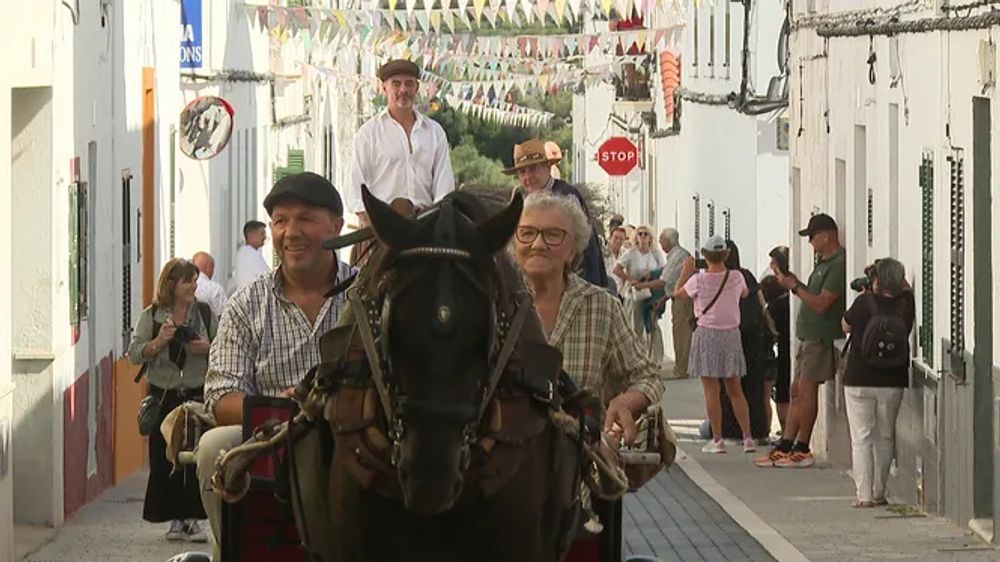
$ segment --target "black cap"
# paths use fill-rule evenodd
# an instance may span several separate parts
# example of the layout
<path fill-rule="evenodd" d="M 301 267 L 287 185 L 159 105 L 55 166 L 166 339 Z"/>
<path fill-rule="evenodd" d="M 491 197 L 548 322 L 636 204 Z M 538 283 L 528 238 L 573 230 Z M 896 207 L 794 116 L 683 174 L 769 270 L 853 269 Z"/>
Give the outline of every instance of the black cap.
<path fill-rule="evenodd" d="M 341 198 L 337 190 L 326 178 L 311 172 L 301 172 L 284 177 L 276 182 L 262 203 L 270 216 L 275 206 L 281 202 L 290 199 L 297 199 L 312 205 L 329 209 L 339 216 L 343 216 L 343 206 Z"/>
<path fill-rule="evenodd" d="M 821 213 L 812 216 L 810 219 L 806 228 L 799 231 L 799 236 L 811 236 L 817 233 L 827 231 L 837 231 L 838 227 L 837 224 L 833 218 L 826 214 Z"/>
<path fill-rule="evenodd" d="M 380 81 L 385 81 L 393 76 L 402 75 L 408 75 L 418 79 L 420 78 L 420 69 L 414 62 L 404 59 L 395 59 L 387 62 L 378 69 L 377 75 Z"/>

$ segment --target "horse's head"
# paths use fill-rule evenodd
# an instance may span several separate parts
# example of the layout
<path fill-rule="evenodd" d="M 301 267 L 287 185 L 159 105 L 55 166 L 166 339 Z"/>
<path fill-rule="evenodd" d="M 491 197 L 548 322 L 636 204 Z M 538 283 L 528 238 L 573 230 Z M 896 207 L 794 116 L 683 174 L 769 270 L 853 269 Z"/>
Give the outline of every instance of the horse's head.
<path fill-rule="evenodd" d="M 414 220 L 406 219 L 363 189 L 364 204 L 377 237 L 386 249 L 379 271 L 384 302 L 382 315 L 381 354 L 385 363 L 392 407 L 389 432 L 394 444 L 394 461 L 407 510 L 422 514 L 436 514 L 451 508 L 463 490 L 463 475 L 470 462 L 470 447 L 477 439 L 477 420 L 483 406 L 496 339 L 494 254 L 506 246 L 517 225 L 523 203 L 519 196 L 500 212 L 488 218 L 480 203 L 464 194 L 448 195 L 437 209 Z"/>

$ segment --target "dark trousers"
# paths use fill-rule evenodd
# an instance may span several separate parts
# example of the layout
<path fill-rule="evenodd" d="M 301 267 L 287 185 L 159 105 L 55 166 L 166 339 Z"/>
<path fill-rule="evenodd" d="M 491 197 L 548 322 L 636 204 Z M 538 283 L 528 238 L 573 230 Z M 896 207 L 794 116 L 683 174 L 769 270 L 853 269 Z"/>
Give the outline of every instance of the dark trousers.
<path fill-rule="evenodd" d="M 202 505 L 197 477 L 194 466 L 182 466 L 172 474 L 173 466 L 166 460 L 166 443 L 161 432 L 157 430 L 149 438 L 149 477 L 144 502 L 143 519 L 150 522 L 162 522 L 189 519 L 205 519 L 206 515 Z M 149 388 L 150 395 L 157 399 L 162 399 L 160 423 L 172 409 L 189 400 L 203 401 L 203 390 L 199 388 L 180 391 L 170 390 L 166 391 L 151 384 Z"/>

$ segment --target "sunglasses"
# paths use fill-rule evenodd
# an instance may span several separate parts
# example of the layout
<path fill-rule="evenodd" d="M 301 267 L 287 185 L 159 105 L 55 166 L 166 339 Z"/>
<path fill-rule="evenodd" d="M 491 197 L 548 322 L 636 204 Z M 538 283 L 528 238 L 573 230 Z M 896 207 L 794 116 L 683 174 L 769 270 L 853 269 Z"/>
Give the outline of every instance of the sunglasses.
<path fill-rule="evenodd" d="M 649 232 L 641 231 L 637 233 L 637 236 L 645 237 L 650 236 L 650 234 Z"/>

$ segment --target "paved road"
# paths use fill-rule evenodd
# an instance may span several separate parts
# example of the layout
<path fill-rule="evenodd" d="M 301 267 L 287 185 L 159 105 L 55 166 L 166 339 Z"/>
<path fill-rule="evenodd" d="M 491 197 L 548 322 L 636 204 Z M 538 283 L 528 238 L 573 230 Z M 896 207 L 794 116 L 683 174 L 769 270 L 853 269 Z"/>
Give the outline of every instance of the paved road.
<path fill-rule="evenodd" d="M 624 537 L 626 555 L 639 554 L 656 556 L 664 562 L 770 561 L 774 559 L 707 494 L 698 487 L 677 465 L 662 473 L 637 493 L 625 496 Z"/>

